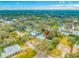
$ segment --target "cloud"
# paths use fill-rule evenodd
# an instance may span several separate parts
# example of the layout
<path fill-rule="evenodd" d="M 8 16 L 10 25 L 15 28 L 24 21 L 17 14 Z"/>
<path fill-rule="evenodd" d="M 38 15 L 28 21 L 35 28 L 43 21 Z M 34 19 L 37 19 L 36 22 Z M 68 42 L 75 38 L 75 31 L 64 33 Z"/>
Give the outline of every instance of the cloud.
<path fill-rule="evenodd" d="M 47 10 L 60 9 L 67 9 L 65 10 L 70 9 L 74 9 L 74 10 L 78 9 L 79 11 L 79 4 L 59 4 L 57 5 L 52 5 L 42 6 L 36 7 L 35 5 L 34 9 L 43 9 Z"/>
<path fill-rule="evenodd" d="M 21 4 L 17 2 L 16 5 L 17 5 L 16 9 L 14 6 L 14 8 L 10 8 L 8 9 L 9 6 L 8 5 L 5 9 L 4 5 L 1 9 L 6 10 L 6 9 L 11 10 L 55 10 L 53 9 L 57 10 L 55 9 L 62 10 L 60 9 L 70 10 L 68 9 L 73 10 L 79 10 L 79 4 L 56 4 L 58 5 L 54 4 L 50 4 L 45 6 L 46 5 L 34 6 L 32 8 L 32 6 L 28 8 L 27 8 L 22 5 L 19 5 Z"/>

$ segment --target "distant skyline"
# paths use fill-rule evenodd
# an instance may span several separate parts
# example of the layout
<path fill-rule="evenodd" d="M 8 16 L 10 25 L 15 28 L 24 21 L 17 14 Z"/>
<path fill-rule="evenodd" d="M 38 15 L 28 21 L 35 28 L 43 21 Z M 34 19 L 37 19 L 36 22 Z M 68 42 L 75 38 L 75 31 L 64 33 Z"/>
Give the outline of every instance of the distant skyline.
<path fill-rule="evenodd" d="M 0 10 L 51 10 L 57 9 L 60 10 L 58 9 L 62 10 L 60 9 L 70 10 L 68 9 L 72 10 L 70 9 L 75 10 L 79 10 L 79 1 L 0 1 Z"/>

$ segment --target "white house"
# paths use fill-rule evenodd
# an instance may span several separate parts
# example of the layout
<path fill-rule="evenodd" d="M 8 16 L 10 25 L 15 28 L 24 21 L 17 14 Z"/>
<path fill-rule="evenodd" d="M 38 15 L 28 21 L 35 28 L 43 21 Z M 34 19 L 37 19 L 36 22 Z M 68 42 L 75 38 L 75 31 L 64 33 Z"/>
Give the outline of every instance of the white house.
<path fill-rule="evenodd" d="M 10 24 L 14 22 L 12 21 L 5 21 L 6 24 Z"/>
<path fill-rule="evenodd" d="M 39 35 L 39 32 L 33 31 L 32 30 L 31 35 L 35 36 Z"/>
<path fill-rule="evenodd" d="M 79 45 L 75 45 L 75 47 L 79 49 Z"/>
<path fill-rule="evenodd" d="M 40 35 L 35 38 L 41 39 L 45 39 L 45 38 L 43 34 Z"/>
<path fill-rule="evenodd" d="M 22 37 L 25 33 L 24 33 L 17 31 L 16 32 L 17 34 Z"/>
<path fill-rule="evenodd" d="M 17 45 L 11 46 L 4 48 L 4 51 L 1 55 L 1 57 L 6 57 L 10 55 L 15 54 L 17 52 L 21 51 L 22 49 L 18 44 Z"/>
<path fill-rule="evenodd" d="M 79 35 L 79 31 L 73 31 L 73 34 L 78 35 Z"/>
<path fill-rule="evenodd" d="M 71 33 L 67 32 L 60 32 L 65 35 L 69 35 Z"/>

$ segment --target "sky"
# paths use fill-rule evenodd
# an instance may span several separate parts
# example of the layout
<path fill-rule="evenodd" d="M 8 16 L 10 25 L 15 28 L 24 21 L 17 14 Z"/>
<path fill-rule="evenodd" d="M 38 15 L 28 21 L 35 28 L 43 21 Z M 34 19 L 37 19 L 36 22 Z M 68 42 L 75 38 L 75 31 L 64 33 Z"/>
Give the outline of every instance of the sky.
<path fill-rule="evenodd" d="M 0 10 L 47 10 L 60 9 L 79 9 L 79 1 L 0 1 Z"/>

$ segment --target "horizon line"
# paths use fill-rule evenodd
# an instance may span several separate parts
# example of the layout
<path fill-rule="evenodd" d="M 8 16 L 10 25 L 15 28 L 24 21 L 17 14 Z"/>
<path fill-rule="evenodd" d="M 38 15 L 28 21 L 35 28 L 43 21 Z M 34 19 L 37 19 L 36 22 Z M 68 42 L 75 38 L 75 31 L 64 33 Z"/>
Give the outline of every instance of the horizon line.
<path fill-rule="evenodd" d="M 0 9 L 1 10 L 79 10 L 79 9 Z"/>

